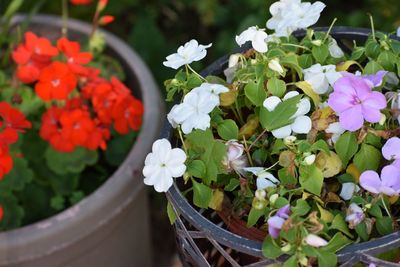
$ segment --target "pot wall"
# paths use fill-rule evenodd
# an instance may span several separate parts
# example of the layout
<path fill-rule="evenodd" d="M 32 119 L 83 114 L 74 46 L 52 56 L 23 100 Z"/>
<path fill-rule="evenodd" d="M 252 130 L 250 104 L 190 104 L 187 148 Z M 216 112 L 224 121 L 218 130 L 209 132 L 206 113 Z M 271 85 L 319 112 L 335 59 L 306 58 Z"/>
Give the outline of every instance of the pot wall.
<path fill-rule="evenodd" d="M 150 149 L 154 140 L 158 137 L 164 112 L 164 106 L 160 96 L 159 91 L 150 72 L 138 55 L 122 41 L 110 33 L 104 31 L 109 52 L 120 60 L 126 72 L 128 86 L 134 89 L 135 96 L 141 98 L 144 104 L 145 112 L 141 131 L 134 146 L 123 163 L 118 169 L 99 189 L 76 205 L 55 216 L 34 224 L 14 230 L 0 233 L 0 266 L 28 267 L 85 267 L 90 266 L 103 267 L 114 266 L 119 267 L 152 266 L 151 254 L 148 203 L 141 172 L 145 156 Z M 62 22 L 58 17 L 50 16 L 36 16 L 31 19 L 29 29 L 40 35 L 44 35 L 50 38 L 58 38 Z M 78 40 L 91 32 L 91 25 L 73 20 L 69 20 L 69 38 Z M 25 17 L 17 17 L 13 23 L 25 23 Z"/>

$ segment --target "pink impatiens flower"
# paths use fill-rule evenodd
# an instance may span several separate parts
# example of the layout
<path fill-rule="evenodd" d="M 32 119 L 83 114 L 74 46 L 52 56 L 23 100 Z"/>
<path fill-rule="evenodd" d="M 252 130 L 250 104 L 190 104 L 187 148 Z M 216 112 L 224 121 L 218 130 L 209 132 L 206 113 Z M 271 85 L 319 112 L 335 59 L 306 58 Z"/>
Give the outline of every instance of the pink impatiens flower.
<path fill-rule="evenodd" d="M 384 167 L 381 172 L 381 176 L 379 176 L 377 172 L 369 170 L 362 173 L 360 177 L 360 185 L 366 190 L 374 194 L 381 194 L 381 193 L 386 195 L 391 196 L 399 195 L 400 191 L 400 169 L 392 165 L 387 165 L 389 166 Z"/>
<path fill-rule="evenodd" d="M 355 131 L 363 127 L 364 120 L 371 123 L 375 123 L 379 122 L 381 118 L 381 114 L 380 110 L 385 108 L 387 104 L 385 97 L 382 93 L 376 91 L 372 91 L 372 88 L 379 86 L 384 75 L 382 72 L 378 72 L 375 76 L 357 76 L 353 74 L 347 73 L 341 78 L 336 81 L 333 87 L 334 91 L 329 97 L 328 104 L 335 112 L 339 114 L 339 121 L 341 126 L 345 129 L 351 131 Z"/>
<path fill-rule="evenodd" d="M 394 162 L 392 164 L 400 169 L 400 138 L 396 137 L 391 137 L 393 138 L 388 139 L 384 146 L 382 148 L 382 154 L 385 159 L 390 160 L 394 160 Z"/>
<path fill-rule="evenodd" d="M 271 236 L 274 239 L 278 238 L 282 227 L 285 222 L 289 217 L 290 211 L 290 207 L 289 205 L 285 205 L 285 206 L 281 208 L 277 211 L 276 215 L 269 218 L 267 222 L 268 224 L 268 232 Z"/>

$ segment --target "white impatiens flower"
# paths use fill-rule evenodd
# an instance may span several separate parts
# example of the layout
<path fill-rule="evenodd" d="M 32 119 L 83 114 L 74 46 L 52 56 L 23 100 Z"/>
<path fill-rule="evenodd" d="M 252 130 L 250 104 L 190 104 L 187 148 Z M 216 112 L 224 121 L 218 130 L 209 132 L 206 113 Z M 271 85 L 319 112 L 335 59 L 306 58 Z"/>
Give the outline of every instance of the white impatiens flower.
<path fill-rule="evenodd" d="M 270 13 L 272 14 L 272 18 L 268 20 L 266 26 L 270 29 L 275 30 L 277 36 L 288 36 L 294 31 L 298 29 L 304 29 L 315 24 L 318 20 L 322 11 L 326 5 L 318 1 L 312 4 L 308 2 L 302 3 L 301 4 L 301 0 L 281 0 L 278 2 L 276 2 L 270 6 Z"/>
<path fill-rule="evenodd" d="M 305 115 L 309 112 L 311 108 L 311 104 L 309 98 L 302 98 L 297 106 L 298 110 L 296 112 L 292 117 L 294 120 L 292 124 L 276 129 L 271 131 L 272 135 L 277 138 L 285 138 L 292 135 L 292 132 L 296 134 L 307 134 L 311 130 L 312 124 L 311 118 Z M 275 96 L 271 96 L 266 99 L 263 103 L 263 105 L 268 111 L 272 112 L 282 101 L 281 99 Z M 283 97 L 283 101 L 296 96 L 300 94 L 295 91 L 290 91 Z"/>
<path fill-rule="evenodd" d="M 344 54 L 343 50 L 339 47 L 336 40 L 332 38 L 330 42 L 329 43 L 329 51 L 331 56 L 335 58 L 340 58 L 344 57 Z"/>
<path fill-rule="evenodd" d="M 280 63 L 278 58 L 273 58 L 275 59 L 270 60 L 268 64 L 268 67 L 272 70 L 278 73 L 280 74 L 278 75 L 284 76 L 285 71 Z"/>
<path fill-rule="evenodd" d="M 213 102 L 217 103 L 217 107 L 220 103 L 219 96 L 219 94 L 229 92 L 229 90 L 228 88 L 224 86 L 219 84 L 204 83 L 197 87 L 191 90 L 191 92 L 200 93 L 208 93 L 210 98 L 212 98 L 212 102 Z"/>
<path fill-rule="evenodd" d="M 167 117 L 169 121 L 174 128 L 181 124 L 182 133 L 188 134 L 194 129 L 206 130 L 210 125 L 210 119 L 209 113 L 219 104 L 219 100 L 211 97 L 209 92 L 199 91 L 201 92 L 194 92 L 192 91 L 185 95 L 182 103 L 173 107 Z"/>
<path fill-rule="evenodd" d="M 143 169 L 144 181 L 146 185 L 154 186 L 155 190 L 158 192 L 166 192 L 172 186 L 173 182 L 173 178 L 179 177 L 183 175 L 186 170 L 186 167 L 184 163 L 186 160 L 186 156 L 185 152 L 181 149 L 177 148 L 172 149 L 170 142 L 166 139 L 159 139 L 153 143 L 152 152 L 148 154 L 145 160 L 145 165 Z"/>
<path fill-rule="evenodd" d="M 163 62 L 163 65 L 170 68 L 177 69 L 182 66 L 188 64 L 192 63 L 192 62 L 201 60 L 205 57 L 207 53 L 206 49 L 210 47 L 211 47 L 212 44 L 204 45 L 199 45 L 197 41 L 193 39 L 185 44 L 185 45 L 179 47 L 177 51 L 177 53 L 172 54 L 166 57 L 166 61 Z"/>
<path fill-rule="evenodd" d="M 353 197 L 354 193 L 356 193 L 360 191 L 360 187 L 354 183 L 350 182 L 348 182 L 342 184 L 342 188 L 340 193 L 340 197 L 344 200 L 349 200 Z"/>
<path fill-rule="evenodd" d="M 267 37 L 268 39 L 268 34 L 262 29 L 257 29 L 257 27 L 255 26 L 251 26 L 240 34 L 235 39 L 238 45 L 241 46 L 247 42 L 247 41 L 251 41 L 252 45 L 253 48 L 257 51 L 261 53 L 264 53 L 268 51 L 268 46 L 266 42 Z"/>
<path fill-rule="evenodd" d="M 328 92 L 329 86 L 333 86 L 333 85 L 338 79 L 342 77 L 340 73 L 336 71 L 336 65 L 329 65 L 321 66 L 321 64 L 316 64 L 307 69 L 303 70 L 304 76 L 304 80 L 310 84 L 314 92 L 318 94 L 324 94 Z"/>
<path fill-rule="evenodd" d="M 262 190 L 271 187 L 271 188 L 275 188 L 280 182 L 276 177 L 262 167 L 248 167 L 243 169 L 244 171 L 249 172 L 257 176 L 256 184 L 257 186 L 257 190 Z"/>
<path fill-rule="evenodd" d="M 341 126 L 339 122 L 335 122 L 330 124 L 329 125 L 327 129 L 325 129 L 326 134 L 327 133 L 332 134 L 330 140 L 329 138 L 329 142 L 332 144 L 335 144 L 340 137 L 346 130 Z"/>

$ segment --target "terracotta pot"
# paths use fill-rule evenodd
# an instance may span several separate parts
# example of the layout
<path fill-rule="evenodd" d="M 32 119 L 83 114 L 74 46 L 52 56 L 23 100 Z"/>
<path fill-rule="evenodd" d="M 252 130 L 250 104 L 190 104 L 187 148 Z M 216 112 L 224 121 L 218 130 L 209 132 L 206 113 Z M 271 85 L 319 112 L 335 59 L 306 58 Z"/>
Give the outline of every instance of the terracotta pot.
<path fill-rule="evenodd" d="M 149 70 L 137 54 L 121 40 L 110 33 L 103 30 L 110 54 L 119 60 L 125 69 L 128 86 L 134 90 L 135 96 L 141 98 L 144 104 L 145 111 L 142 128 L 133 147 L 125 160 L 121 165 L 101 187 L 76 205 L 48 219 L 18 229 L 0 233 L 0 266 L 59 267 L 85 267 L 90 266 L 103 267 L 116 266 L 120 267 L 145 266 L 151 266 L 151 259 L 148 203 L 142 180 L 141 170 L 143 166 L 144 159 L 154 140 L 158 137 L 164 112 L 164 107 L 156 84 Z M 59 37 L 62 22 L 59 17 L 49 16 L 33 16 L 29 22 L 29 29 L 39 34 L 52 38 Z M 74 20 L 70 20 L 68 24 L 71 39 L 79 40 L 90 33 L 91 28 L 89 24 Z M 13 23 L 22 23 L 26 21 L 26 17 L 16 17 Z"/>

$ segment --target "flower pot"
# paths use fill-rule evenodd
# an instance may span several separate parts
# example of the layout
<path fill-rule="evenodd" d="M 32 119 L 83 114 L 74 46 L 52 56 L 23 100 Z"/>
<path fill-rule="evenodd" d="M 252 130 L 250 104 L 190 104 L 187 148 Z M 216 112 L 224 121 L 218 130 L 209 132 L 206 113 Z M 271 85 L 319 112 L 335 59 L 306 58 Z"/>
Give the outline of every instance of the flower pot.
<path fill-rule="evenodd" d="M 245 224 L 229 220 L 229 214 L 221 217 L 216 212 L 195 209 L 181 194 L 176 183 L 168 192 L 167 196 L 178 216 L 174 226 L 175 228 L 180 255 L 185 266 L 242 266 L 255 267 L 284 262 L 288 257 L 284 256 L 274 260 L 264 258 L 262 252 L 262 243 L 254 238 L 254 232 L 239 233 Z M 352 266 L 359 262 L 368 264 L 372 262 L 379 266 L 399 266 L 398 264 L 381 260 L 374 256 L 400 247 L 400 232 L 396 232 L 386 236 L 366 242 L 351 245 L 339 251 L 337 255 L 340 266 Z M 367 39 L 370 29 L 339 27 L 334 27 L 330 33 L 337 41 L 343 50 L 351 52 L 353 40 L 363 42 Z M 229 55 L 216 61 L 202 72 L 202 76 L 213 75 L 220 75 L 227 66 Z M 164 136 L 172 141 L 171 126 L 165 126 Z M 293 36 L 300 38 L 305 36 L 305 31 L 296 31 Z M 315 28 L 315 31 L 327 31 L 327 28 Z M 246 51 L 246 47 L 240 51 Z M 398 37 L 391 37 L 398 40 Z"/>
<path fill-rule="evenodd" d="M 93 193 L 77 204 L 51 218 L 14 230 L 0 233 L 0 266 L 28 266 L 32 267 L 71 266 L 119 266 L 123 267 L 140 266 L 151 266 L 150 237 L 147 199 L 142 180 L 141 170 L 146 153 L 151 147 L 153 141 L 159 134 L 164 107 L 157 87 L 149 70 L 137 54 L 119 38 L 103 30 L 107 45 L 108 53 L 119 60 L 125 70 L 128 86 L 134 90 L 134 95 L 140 98 L 143 102 L 145 110 L 142 127 L 135 143 L 125 160 L 104 184 Z M 29 21 L 29 30 L 51 39 L 59 37 L 62 23 L 60 17 L 50 16 L 34 16 Z M 68 20 L 69 37 L 74 40 L 80 40 L 92 32 L 89 24 L 74 20 Z M 22 16 L 15 18 L 14 23 L 23 23 L 29 18 Z"/>

